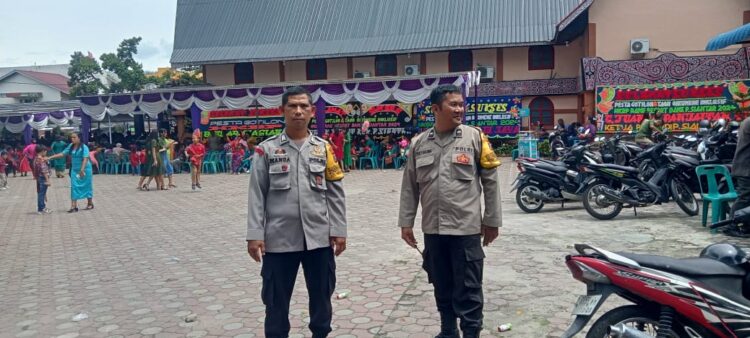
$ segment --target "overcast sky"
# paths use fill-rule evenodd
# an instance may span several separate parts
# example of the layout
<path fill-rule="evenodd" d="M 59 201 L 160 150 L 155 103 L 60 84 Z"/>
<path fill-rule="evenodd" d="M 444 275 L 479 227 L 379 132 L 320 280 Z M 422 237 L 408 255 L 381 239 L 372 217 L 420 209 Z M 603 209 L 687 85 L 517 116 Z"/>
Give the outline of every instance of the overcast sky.
<path fill-rule="evenodd" d="M 0 21 L 2 25 L 0 32 L 0 67 L 69 63 L 71 54 L 76 51 L 91 52 L 98 58 L 102 53 L 115 52 L 118 45 L 123 39 L 138 36 L 142 37 L 137 59 L 148 70 L 169 66 L 174 34 L 176 0 L 44 0 L 6 0 L 0 7 Z"/>

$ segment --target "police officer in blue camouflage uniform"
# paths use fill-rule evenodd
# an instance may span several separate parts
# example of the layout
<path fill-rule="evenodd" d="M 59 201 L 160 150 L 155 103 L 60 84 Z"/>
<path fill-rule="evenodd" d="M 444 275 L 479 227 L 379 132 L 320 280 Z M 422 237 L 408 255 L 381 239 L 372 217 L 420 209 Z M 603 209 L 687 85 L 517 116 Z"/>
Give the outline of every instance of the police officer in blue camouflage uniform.
<path fill-rule="evenodd" d="M 330 145 L 324 140 L 311 134 L 308 127 L 315 110 L 309 93 L 302 87 L 291 87 L 283 94 L 281 110 L 285 120 L 285 128 L 282 133 L 263 142 L 256 147 L 249 187 L 247 234 L 248 253 L 257 262 L 263 261 L 261 271 L 262 283 L 261 297 L 266 307 L 265 336 L 269 338 L 288 337 L 290 326 L 288 315 L 291 298 L 300 263 L 303 268 L 310 300 L 310 329 L 314 338 L 327 337 L 331 330 L 332 310 L 331 299 L 335 286 L 335 256 L 339 255 L 346 249 L 346 236 L 345 199 L 342 182 L 343 172 L 335 160 Z"/>
<path fill-rule="evenodd" d="M 498 237 L 498 229 L 502 224 L 502 216 L 498 168 L 500 163 L 490 146 L 488 139 L 479 129 L 462 125 L 465 110 L 463 97 L 459 88 L 452 85 L 441 85 L 433 90 L 430 97 L 432 111 L 435 117 L 435 126 L 415 137 L 410 148 L 402 182 L 399 221 L 403 240 L 412 247 L 418 247 L 413 230 L 418 204 L 422 204 L 422 228 L 425 244 L 423 267 L 435 290 L 435 297 L 441 320 L 441 331 L 437 338 L 459 337 L 456 319 L 460 319 L 460 326 L 464 338 L 478 337 L 482 328 L 483 310 L 482 282 L 484 255 L 482 245 L 487 246 Z M 482 212 L 480 199 L 484 195 L 484 212 Z"/>

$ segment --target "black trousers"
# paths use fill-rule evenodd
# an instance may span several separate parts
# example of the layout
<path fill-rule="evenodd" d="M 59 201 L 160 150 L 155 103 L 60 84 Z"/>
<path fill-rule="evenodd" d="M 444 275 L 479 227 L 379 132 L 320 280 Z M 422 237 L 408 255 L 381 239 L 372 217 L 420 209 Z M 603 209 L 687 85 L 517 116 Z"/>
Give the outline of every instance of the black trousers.
<path fill-rule="evenodd" d="M 738 196 L 737 200 L 733 204 L 731 213 L 729 217 L 733 216 L 735 212 L 746 207 L 750 206 L 750 177 L 735 177 L 736 183 L 735 189 Z M 743 226 L 750 226 L 750 223 Z"/>
<path fill-rule="evenodd" d="M 332 248 L 328 247 L 313 250 L 287 253 L 265 253 L 261 274 L 263 278 L 262 291 L 262 299 L 266 307 L 265 328 L 265 336 L 269 338 L 287 338 L 290 330 L 289 315 L 290 302 L 300 264 L 302 264 L 309 297 L 310 322 L 309 327 L 315 338 L 327 336 L 331 331 L 332 310 L 331 297 L 335 288 L 335 262 Z"/>
<path fill-rule="evenodd" d="M 429 282 L 433 284 L 435 291 L 435 297 L 438 310 L 441 314 L 441 318 L 457 318 L 461 320 L 460 327 L 462 331 L 481 329 L 483 316 L 483 298 L 482 285 L 484 253 L 481 244 L 481 238 L 480 234 L 465 236 L 439 235 L 424 234 L 425 246 L 423 267 L 427 273 Z"/>

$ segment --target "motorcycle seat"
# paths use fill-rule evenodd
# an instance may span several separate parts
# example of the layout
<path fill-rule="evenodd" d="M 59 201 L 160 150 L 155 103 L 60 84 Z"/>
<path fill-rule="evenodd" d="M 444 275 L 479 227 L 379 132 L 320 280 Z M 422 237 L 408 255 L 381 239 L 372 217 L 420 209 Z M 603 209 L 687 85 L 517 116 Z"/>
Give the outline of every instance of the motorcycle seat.
<path fill-rule="evenodd" d="M 743 268 L 728 265 L 713 259 L 705 258 L 688 258 L 678 259 L 662 256 L 637 254 L 631 253 L 617 253 L 638 262 L 641 266 L 681 274 L 696 276 L 744 276 L 748 273 Z"/>
<path fill-rule="evenodd" d="M 553 166 L 564 167 L 567 165 L 564 162 L 560 161 L 544 160 L 540 160 L 539 162 L 548 164 Z"/>
<path fill-rule="evenodd" d="M 602 168 L 606 168 L 625 171 L 635 173 L 639 172 L 640 171 L 636 168 L 627 166 L 623 166 L 614 164 L 590 164 L 591 167 Z"/>
<path fill-rule="evenodd" d="M 690 149 L 687 149 L 679 147 L 669 147 L 665 150 L 675 153 L 696 158 L 700 158 L 700 154 L 697 152 Z"/>
<path fill-rule="evenodd" d="M 554 165 L 544 162 L 539 162 L 535 164 L 537 168 L 550 171 L 559 173 L 568 171 L 567 170 L 567 169 L 563 163 L 560 164 L 562 165 Z"/>

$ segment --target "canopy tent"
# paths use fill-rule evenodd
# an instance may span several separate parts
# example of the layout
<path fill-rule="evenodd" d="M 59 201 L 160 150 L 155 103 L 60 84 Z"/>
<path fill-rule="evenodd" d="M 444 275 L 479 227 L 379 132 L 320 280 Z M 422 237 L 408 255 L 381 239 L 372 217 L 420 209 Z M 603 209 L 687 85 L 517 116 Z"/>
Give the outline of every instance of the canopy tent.
<path fill-rule="evenodd" d="M 324 113 L 326 104 L 341 105 L 354 101 L 375 105 L 391 100 L 409 104 L 417 103 L 429 97 L 430 92 L 440 84 L 451 84 L 459 86 L 466 95 L 469 88 L 479 83 L 479 72 L 474 72 L 404 77 L 387 77 L 375 79 L 355 79 L 343 81 L 284 83 L 274 84 L 270 86 L 252 85 L 243 86 L 189 87 L 151 90 L 132 93 L 80 97 L 80 101 L 66 101 L 0 105 L 0 130 L 5 129 L 12 133 L 23 133 L 27 143 L 31 141 L 32 129 L 40 130 L 52 125 L 66 126 L 72 123 L 77 126 L 81 125 L 82 140 L 87 143 L 92 121 L 102 121 L 108 116 L 112 117 L 122 115 L 146 115 L 154 119 L 170 107 L 176 110 L 190 111 L 193 123 L 193 130 L 199 128 L 201 111 L 225 107 L 235 109 L 248 109 L 257 105 L 267 108 L 279 107 L 285 88 L 297 85 L 304 87 L 311 93 L 319 115 Z M 317 120 L 317 131 L 322 134 L 325 125 L 324 116 L 320 115 Z"/>
<path fill-rule="evenodd" d="M 374 79 L 355 79 L 343 81 L 287 83 L 274 84 L 269 86 L 255 85 L 160 89 L 131 93 L 81 97 L 81 109 L 85 115 L 96 121 L 102 121 L 107 114 L 114 116 L 121 114 L 144 114 L 154 118 L 169 107 L 178 110 L 190 111 L 194 129 L 199 128 L 200 115 L 201 111 L 212 110 L 222 107 L 237 109 L 247 109 L 257 105 L 267 108 L 279 107 L 285 88 L 297 85 L 304 87 L 311 93 L 318 113 L 322 115 L 326 103 L 333 105 L 342 105 L 355 100 L 366 104 L 375 105 L 390 100 L 394 100 L 404 103 L 417 103 L 427 98 L 432 90 L 440 84 L 453 84 L 465 91 L 480 80 L 477 72 L 469 72 L 422 76 L 400 77 L 390 77 Z M 325 119 L 318 116 L 318 130 L 321 134 Z"/>
<path fill-rule="evenodd" d="M 750 39 L 750 24 L 746 24 L 744 25 L 729 31 L 720 34 L 709 40 L 706 47 L 706 51 L 712 51 L 720 49 L 736 44 L 748 42 Z"/>
<path fill-rule="evenodd" d="M 23 133 L 25 142 L 30 144 L 33 130 L 41 130 L 56 126 L 68 126 L 72 123 L 75 126 L 81 126 L 88 128 L 90 120 L 85 116 L 80 108 L 80 102 L 76 100 L 69 101 L 44 102 L 34 103 L 4 104 L 0 105 L 0 131 L 4 129 L 11 133 Z"/>

